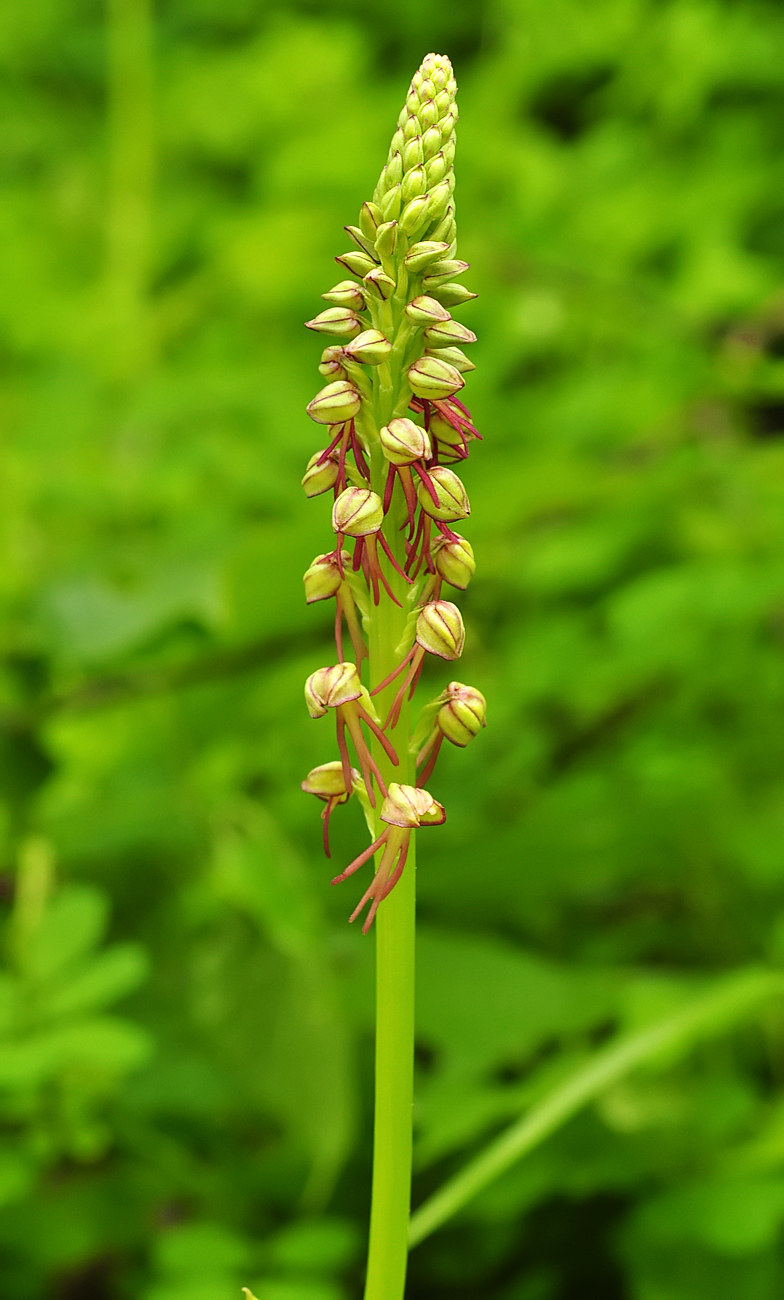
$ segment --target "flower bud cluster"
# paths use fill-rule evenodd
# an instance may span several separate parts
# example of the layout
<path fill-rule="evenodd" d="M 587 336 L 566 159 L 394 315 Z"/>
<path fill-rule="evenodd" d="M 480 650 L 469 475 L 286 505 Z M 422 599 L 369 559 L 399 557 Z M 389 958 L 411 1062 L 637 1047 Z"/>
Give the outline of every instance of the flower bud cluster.
<path fill-rule="evenodd" d="M 331 524 L 336 546 L 315 558 L 303 577 L 308 604 L 335 599 L 336 663 L 311 673 L 304 690 L 311 718 L 335 717 L 338 756 L 310 771 L 301 788 L 323 802 L 324 846 L 328 854 L 328 822 L 333 810 L 357 794 L 376 838 L 335 881 L 352 874 L 378 853 L 378 870 L 351 920 L 369 903 L 366 929 L 403 870 L 412 832 L 444 821 L 444 809 L 423 786 L 430 777 L 443 740 L 463 748 L 485 725 L 485 701 L 476 689 L 453 681 L 422 713 L 412 740 L 404 733 L 406 699 L 413 697 L 426 656 L 452 664 L 464 653 L 465 629 L 458 605 L 442 596 L 443 583 L 463 591 L 474 576 L 472 545 L 453 528 L 471 515 L 467 490 L 453 465 L 466 459 L 478 432 L 459 396 L 474 365 L 462 349 L 477 340 L 472 330 L 452 317 L 451 310 L 476 297 L 458 282 L 469 265 L 457 258 L 454 195 L 456 84 L 448 58 L 429 54 L 412 80 L 374 196 L 361 207 L 357 224 L 344 227 L 351 247 L 335 258 L 345 277 L 322 295 L 327 306 L 305 324 L 315 333 L 328 336 L 318 367 L 324 384 L 307 406 L 307 414 L 322 430 L 321 447 L 310 456 L 301 484 L 308 498 L 333 493 Z M 397 627 L 407 629 L 402 643 L 383 652 L 397 666 L 380 682 L 376 660 L 384 602 L 398 606 Z M 370 659 L 372 691 L 362 683 L 364 659 Z M 388 691 L 383 722 L 373 700 Z"/>

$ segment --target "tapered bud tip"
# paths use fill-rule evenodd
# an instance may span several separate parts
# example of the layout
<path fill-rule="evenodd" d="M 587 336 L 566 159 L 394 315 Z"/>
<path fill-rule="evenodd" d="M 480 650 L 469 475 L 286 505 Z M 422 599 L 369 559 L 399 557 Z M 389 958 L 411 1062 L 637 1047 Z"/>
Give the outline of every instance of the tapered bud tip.
<path fill-rule="evenodd" d="M 412 324 L 419 326 L 430 326 L 439 322 L 445 322 L 450 320 L 449 312 L 438 302 L 430 296 L 420 295 L 407 304 L 405 311 L 405 315 Z"/>
<path fill-rule="evenodd" d="M 442 824 L 446 818 L 444 807 L 434 799 L 427 790 L 391 781 L 388 788 L 388 794 L 382 805 L 380 819 L 388 824 L 408 829 L 416 829 L 423 826 Z"/>
<path fill-rule="evenodd" d="M 323 463 L 319 463 L 324 450 L 315 452 L 308 462 L 305 474 L 302 479 L 302 484 L 306 497 L 311 498 L 330 490 L 336 482 L 339 470 L 337 453 L 332 452 Z"/>
<path fill-rule="evenodd" d="M 443 241 L 422 241 L 411 246 L 404 259 L 406 267 L 410 272 L 417 273 L 421 272 L 443 256 L 449 250 L 449 245 Z"/>
<path fill-rule="evenodd" d="M 476 341 L 476 334 L 459 322 L 448 317 L 446 320 L 435 322 L 426 328 L 423 335 L 426 346 L 437 348 L 469 344 Z"/>
<path fill-rule="evenodd" d="M 309 416 L 318 423 L 331 424 L 342 423 L 356 416 L 360 409 L 360 394 L 349 380 L 341 379 L 327 385 L 316 395 L 306 408 Z"/>
<path fill-rule="evenodd" d="M 468 373 L 476 369 L 475 363 L 469 359 L 461 349 L 456 347 L 429 348 L 426 351 L 426 355 L 434 357 L 451 365 L 462 374 Z"/>
<path fill-rule="evenodd" d="M 416 627 L 416 641 L 425 651 L 447 660 L 454 660 L 460 657 L 464 648 L 465 630 L 461 614 L 457 606 L 448 601 L 439 600 L 430 602 L 423 607 L 418 616 Z"/>
<path fill-rule="evenodd" d="M 363 283 L 372 297 L 385 301 L 391 297 L 396 287 L 395 281 L 380 268 L 376 268 L 365 276 Z"/>
<path fill-rule="evenodd" d="M 317 556 L 303 576 L 307 604 L 335 597 L 343 580 L 335 551 Z M 344 572 L 351 559 L 350 553 L 344 550 L 340 553 Z"/>
<path fill-rule="evenodd" d="M 465 538 L 457 536 L 457 540 L 448 539 L 439 534 L 431 545 L 431 553 L 438 575 L 451 585 L 461 590 L 465 590 L 474 574 L 476 566 L 472 546 Z"/>
<path fill-rule="evenodd" d="M 402 466 L 409 465 L 416 461 L 430 458 L 432 453 L 430 439 L 427 431 L 407 417 L 401 417 L 392 420 L 380 430 L 380 443 L 386 459 L 393 465 Z"/>
<path fill-rule="evenodd" d="M 347 792 L 342 762 L 338 759 L 318 766 L 310 771 L 304 781 L 301 782 L 301 788 L 304 792 L 312 794 L 326 802 L 333 800 L 344 804 L 356 788 L 365 785 L 357 769 L 351 768 L 352 789 Z"/>
<path fill-rule="evenodd" d="M 455 522 L 468 517 L 470 513 L 470 504 L 462 481 L 452 470 L 443 466 L 435 466 L 428 472 L 435 491 L 437 503 L 433 499 L 425 482 L 421 481 L 417 487 L 417 495 L 424 511 L 436 520 L 443 522 Z"/>
<path fill-rule="evenodd" d="M 374 328 L 364 331 L 344 348 L 344 355 L 352 360 L 372 365 L 377 365 L 386 360 L 391 353 L 392 345 L 382 333 Z"/>
<path fill-rule="evenodd" d="M 306 327 L 317 332 L 331 334 L 338 337 L 353 338 L 361 331 L 362 325 L 355 313 L 347 306 L 333 306 L 325 310 L 312 320 L 305 322 Z"/>
<path fill-rule="evenodd" d="M 344 280 L 335 285 L 332 289 L 320 296 L 326 300 L 341 308 L 350 308 L 356 312 L 363 311 L 365 307 L 364 295 L 353 280 Z M 308 322 L 309 327 L 313 328 L 313 322 Z"/>
<path fill-rule="evenodd" d="M 329 667 L 321 668 L 309 676 L 305 684 L 305 694 L 306 704 L 311 717 L 316 718 L 324 716 L 328 709 L 337 707 L 360 697 L 362 689 L 358 673 L 355 664 L 346 662 Z"/>
<path fill-rule="evenodd" d="M 333 530 L 337 533 L 353 537 L 360 537 L 375 533 L 381 528 L 384 516 L 383 503 L 380 497 L 369 489 L 349 487 L 338 496 L 333 507 L 332 520 Z"/>
<path fill-rule="evenodd" d="M 448 363 L 436 358 L 425 355 L 408 367 L 408 381 L 415 396 L 436 400 L 450 396 L 462 388 L 465 382 L 460 372 Z"/>
<path fill-rule="evenodd" d="M 474 688 L 458 682 L 451 682 L 442 695 L 444 701 L 438 713 L 438 725 L 447 740 L 459 747 L 465 747 L 481 728 L 486 726 L 486 702 L 483 694 Z"/>

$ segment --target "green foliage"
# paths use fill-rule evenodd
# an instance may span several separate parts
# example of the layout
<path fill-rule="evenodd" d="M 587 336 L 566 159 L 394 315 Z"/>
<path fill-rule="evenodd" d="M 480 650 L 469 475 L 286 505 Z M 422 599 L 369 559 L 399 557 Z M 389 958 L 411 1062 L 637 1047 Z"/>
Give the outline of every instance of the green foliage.
<path fill-rule="evenodd" d="M 162 0 L 149 31 L 144 1 L 30 0 L 0 10 L 3 205 L 0 211 L 1 509 L 0 834 L 5 945 L 0 984 L 0 1293 L 9 1300 L 222 1300 L 249 1284 L 260 1300 L 347 1300 L 358 1293 L 367 1206 L 372 944 L 351 932 L 320 851 L 320 824 L 298 781 L 328 754 L 301 701 L 301 682 L 329 643 L 329 618 L 303 606 L 301 575 L 328 531 L 328 503 L 305 502 L 298 482 L 318 439 L 304 414 L 321 345 L 301 327 L 317 310 L 342 230 L 377 177 L 404 88 L 427 48 L 451 55 L 461 88 L 457 183 L 461 249 L 479 297 L 460 316 L 479 336 L 471 406 L 484 437 L 466 471 L 478 575 L 465 595 L 466 676 L 487 694 L 489 726 L 465 752 L 443 754 L 434 795 L 448 808 L 445 828 L 422 838 L 417 1204 L 528 1106 L 540 1103 L 611 1036 L 656 1022 L 733 970 L 784 958 L 784 621 L 783 13 L 765 0 L 499 0 L 451 5 Z M 739 1027 L 617 1080 L 412 1254 L 410 1297 L 505 1300 L 772 1300 L 782 1292 L 784 1055 L 779 1007 L 768 1005 Z M 360 811 L 347 806 L 333 818 L 333 862 L 347 862 L 365 841 Z"/>

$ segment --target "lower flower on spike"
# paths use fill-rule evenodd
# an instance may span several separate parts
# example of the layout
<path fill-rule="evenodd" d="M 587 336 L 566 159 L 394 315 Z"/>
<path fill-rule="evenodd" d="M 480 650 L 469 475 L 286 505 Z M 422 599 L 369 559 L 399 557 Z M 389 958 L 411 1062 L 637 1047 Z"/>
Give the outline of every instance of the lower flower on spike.
<path fill-rule="evenodd" d="M 355 768 L 350 769 L 352 783 L 351 788 L 347 790 L 342 762 L 338 760 L 320 765 L 310 771 L 300 787 L 303 791 L 314 795 L 326 804 L 321 816 L 324 823 L 323 839 L 326 857 L 331 857 L 329 842 L 329 820 L 334 809 L 340 804 L 346 803 L 352 793 L 357 792 L 361 797 L 366 794 L 365 784 L 359 772 Z"/>
<path fill-rule="evenodd" d="M 349 919 L 353 923 L 369 901 L 371 905 L 362 928 L 365 934 L 370 929 L 380 904 L 388 895 L 401 877 L 407 857 L 411 832 L 422 827 L 442 824 L 446 818 L 445 810 L 427 790 L 392 782 L 381 808 L 380 819 L 387 824 L 387 829 L 340 874 L 332 880 L 332 884 L 340 883 L 359 869 L 377 851 L 383 847 L 381 859 L 371 883 Z"/>

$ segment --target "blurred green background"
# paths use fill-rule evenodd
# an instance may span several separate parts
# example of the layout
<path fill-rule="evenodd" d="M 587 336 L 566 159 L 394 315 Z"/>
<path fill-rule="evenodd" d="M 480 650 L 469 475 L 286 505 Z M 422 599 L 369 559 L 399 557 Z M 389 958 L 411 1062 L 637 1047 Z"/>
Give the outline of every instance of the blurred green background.
<path fill-rule="evenodd" d="M 462 601 L 469 640 L 459 676 L 487 693 L 490 726 L 467 751 L 444 753 L 433 788 L 449 821 L 421 842 L 416 1204 L 565 1067 L 612 1033 L 656 1017 L 727 970 L 784 961 L 784 14 L 777 0 L 287 0 L 16 0 L 1 7 L 0 257 L 2 702 L 0 903 L 6 919 L 0 991 L 0 1289 L 3 1300 L 231 1300 L 247 1282 L 262 1300 L 354 1300 L 361 1292 L 371 1125 L 373 944 L 345 924 L 356 891 L 329 890 L 316 805 L 298 790 L 307 769 L 334 756 L 329 731 L 306 716 L 301 681 L 330 656 L 329 610 L 304 607 L 301 573 L 329 543 L 328 501 L 305 502 L 298 480 L 320 436 L 305 415 L 323 342 L 301 328 L 342 273 L 332 261 L 376 180 L 410 77 L 428 49 L 450 54 L 459 79 L 458 248 L 480 297 L 459 314 L 479 335 L 466 397 L 485 436 L 465 469 L 479 573 Z M 784 1027 L 776 1007 L 736 1031 L 615 1087 L 412 1254 L 410 1300 L 773 1300 L 784 1293 Z M 347 861 L 365 840 L 357 808 L 334 817 L 334 860 Z M 436 666 L 427 679 L 434 695 L 449 677 Z"/>

